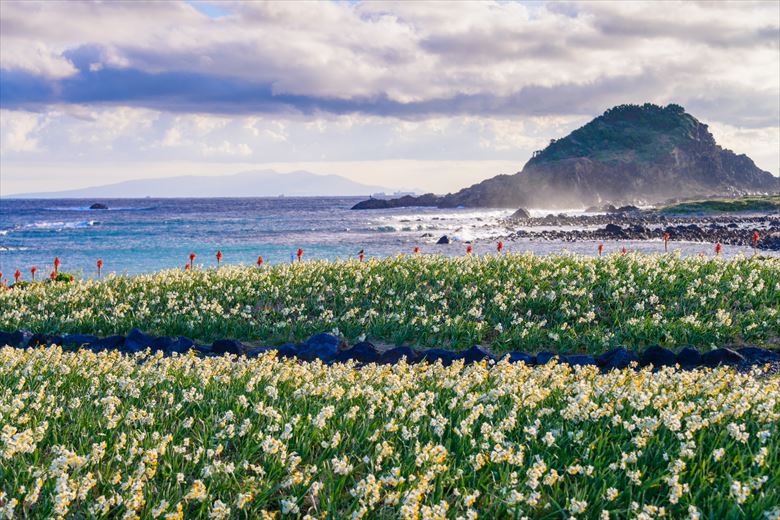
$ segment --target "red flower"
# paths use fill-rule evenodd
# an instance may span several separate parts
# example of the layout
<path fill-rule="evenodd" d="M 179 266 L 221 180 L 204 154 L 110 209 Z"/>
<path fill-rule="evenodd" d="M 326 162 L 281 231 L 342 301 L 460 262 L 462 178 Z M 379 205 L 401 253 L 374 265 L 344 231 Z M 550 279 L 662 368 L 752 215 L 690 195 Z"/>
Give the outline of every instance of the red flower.
<path fill-rule="evenodd" d="M 627 250 L 625 246 L 623 246 L 621 250 L 621 254 L 624 255 L 628 254 L 627 253 Z"/>
<path fill-rule="evenodd" d="M 760 239 L 760 236 L 758 231 L 754 231 L 752 238 L 753 247 L 756 247 Z"/>
<path fill-rule="evenodd" d="M 52 280 L 56 280 L 57 276 L 57 272 L 56 271 L 52 271 L 50 274 L 51 281 Z"/>
<path fill-rule="evenodd" d="M 59 257 L 55 257 L 54 262 L 54 272 L 57 273 L 60 265 L 61 265 L 61 263 Z"/>
<path fill-rule="evenodd" d="M 103 266 L 103 262 L 102 259 L 98 259 L 96 264 L 97 266 L 98 274 L 99 278 L 101 275 L 101 271 Z"/>
<path fill-rule="evenodd" d="M 191 268 L 190 264 L 185 264 L 184 269 L 186 271 L 191 269 Z"/>
<path fill-rule="evenodd" d="M 415 247 L 413 251 L 415 255 L 416 254 L 420 254 L 421 250 L 420 251 L 420 247 Z"/>
<path fill-rule="evenodd" d="M 264 261 L 262 256 L 258 256 L 257 262 L 257 266 L 260 267 L 263 265 Z"/>
<path fill-rule="evenodd" d="M 35 275 L 37 271 L 38 270 L 36 266 L 33 266 L 31 269 L 32 278 L 33 282 L 35 279 Z"/>
<path fill-rule="evenodd" d="M 600 243 L 598 246 L 598 252 L 599 256 L 603 256 L 602 255 L 604 249 L 604 247 L 603 243 Z"/>
<path fill-rule="evenodd" d="M 471 254 L 473 251 L 473 247 L 470 245 L 468 245 L 466 249 L 466 254 Z"/>
<path fill-rule="evenodd" d="M 715 251 L 716 255 L 718 255 L 720 254 L 722 250 L 722 246 L 720 242 L 717 242 L 715 246 Z"/>
<path fill-rule="evenodd" d="M 299 261 L 301 260 L 304 253 L 303 249 L 301 248 L 300 247 L 297 251 L 296 255 Z"/>
<path fill-rule="evenodd" d="M 358 254 L 360 262 L 363 262 L 365 255 L 362 253 Z"/>
<path fill-rule="evenodd" d="M 21 271 L 17 269 L 14 274 L 15 283 L 16 282 L 18 282 L 21 277 Z"/>
<path fill-rule="evenodd" d="M 497 249 L 498 253 L 501 253 L 504 247 L 504 245 L 502 241 L 499 241 L 497 245 Z"/>
<path fill-rule="evenodd" d="M 189 264 L 191 270 L 194 266 L 194 260 L 196 257 L 196 255 L 193 251 L 189 256 L 190 263 Z"/>
<path fill-rule="evenodd" d="M 216 254 L 216 259 L 218 264 L 220 263 L 223 256 L 220 250 L 218 250 Z"/>

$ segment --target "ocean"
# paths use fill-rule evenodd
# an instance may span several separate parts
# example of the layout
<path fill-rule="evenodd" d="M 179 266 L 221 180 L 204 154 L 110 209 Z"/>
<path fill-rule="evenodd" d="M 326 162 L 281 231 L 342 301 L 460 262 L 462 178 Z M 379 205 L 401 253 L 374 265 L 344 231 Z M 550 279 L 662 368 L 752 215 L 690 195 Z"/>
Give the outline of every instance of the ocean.
<path fill-rule="evenodd" d="M 192 251 L 197 254 L 196 265 L 213 267 L 217 249 L 223 253 L 223 263 L 254 265 L 259 255 L 268 263 L 290 262 L 298 248 L 304 249 L 304 259 L 331 259 L 355 257 L 362 248 L 367 257 L 380 257 L 411 252 L 419 246 L 424 254 L 463 255 L 466 242 L 472 242 L 476 254 L 494 252 L 497 239 L 508 231 L 500 222 L 513 210 L 411 208 L 371 211 L 349 210 L 360 198 L 285 198 L 139 199 L 94 200 L 72 199 L 0 200 L 0 272 L 9 280 L 18 268 L 28 280 L 31 266 L 36 265 L 43 277 L 49 272 L 55 255 L 62 261 L 61 270 L 84 276 L 95 276 L 97 259 L 103 259 L 105 272 L 136 274 L 185 266 Z M 567 251 L 595 255 L 597 243 L 526 240 L 506 243 L 506 250 L 544 254 Z M 661 241 L 625 241 L 613 244 L 605 242 L 607 252 L 626 247 L 647 252 L 662 251 Z M 672 247 L 686 254 L 711 253 L 711 244 L 674 243 Z M 751 253 L 749 249 L 727 246 L 723 254 Z M 449 245 L 435 245 L 436 241 L 445 234 L 455 241 Z M 93 202 L 106 203 L 108 210 L 89 210 Z M 542 215 L 550 212 L 540 210 L 532 213 Z"/>

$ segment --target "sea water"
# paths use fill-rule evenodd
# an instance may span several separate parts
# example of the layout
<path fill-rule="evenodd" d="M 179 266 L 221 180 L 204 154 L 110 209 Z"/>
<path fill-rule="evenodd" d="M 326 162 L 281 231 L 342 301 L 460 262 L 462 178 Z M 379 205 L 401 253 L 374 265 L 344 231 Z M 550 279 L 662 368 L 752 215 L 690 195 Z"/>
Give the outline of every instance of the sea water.
<path fill-rule="evenodd" d="M 88 276 L 95 276 L 97 259 L 103 259 L 105 272 L 135 274 L 185 266 L 192 251 L 197 254 L 195 265 L 214 266 L 216 250 L 223 252 L 223 263 L 254 265 L 259 255 L 268 263 L 291 262 L 298 248 L 304 249 L 304 259 L 355 258 L 361 249 L 371 258 L 412 252 L 418 246 L 424 254 L 463 255 L 468 241 L 473 243 L 474 254 L 494 253 L 497 240 L 509 232 L 503 221 L 513 210 L 411 208 L 354 211 L 349 209 L 361 198 L 286 198 L 139 199 L 93 200 L 74 199 L 0 200 L 0 272 L 9 280 L 17 268 L 29 279 L 29 268 L 35 264 L 44 277 L 50 270 L 53 259 L 57 255 L 62 262 L 61 270 Z M 562 242 L 539 240 L 523 240 L 505 243 L 506 251 L 542 254 L 565 252 L 597 254 L 597 242 Z M 606 252 L 627 248 L 647 252 L 661 252 L 664 246 L 658 241 L 605 242 Z M 672 243 L 670 248 L 686 254 L 712 253 L 710 244 Z M 749 248 L 724 246 L 724 256 L 750 252 Z M 448 245 L 435 245 L 442 235 L 448 235 L 454 242 Z M 92 210 L 88 207 L 95 202 L 107 204 L 109 210 Z M 534 214 L 547 214 L 542 209 Z"/>

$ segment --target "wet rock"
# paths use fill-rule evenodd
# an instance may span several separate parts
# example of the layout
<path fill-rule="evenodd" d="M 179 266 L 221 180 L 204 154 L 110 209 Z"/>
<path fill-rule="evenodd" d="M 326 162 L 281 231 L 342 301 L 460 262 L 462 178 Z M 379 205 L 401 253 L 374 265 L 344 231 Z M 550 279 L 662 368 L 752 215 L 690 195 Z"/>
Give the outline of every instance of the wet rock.
<path fill-rule="evenodd" d="M 651 365 L 657 368 L 667 366 L 675 366 L 677 362 L 677 357 L 675 353 L 668 349 L 658 346 L 651 346 L 642 353 L 640 357 L 640 364 L 643 366 Z"/>
<path fill-rule="evenodd" d="M 740 364 L 745 362 L 745 358 L 737 352 L 728 348 L 716 348 L 718 349 L 703 353 L 701 359 L 703 365 L 709 367 L 714 367 L 723 364 Z"/>
<path fill-rule="evenodd" d="M 123 350 L 130 352 L 139 352 L 152 345 L 155 338 L 142 332 L 138 328 L 133 328 L 124 340 Z"/>
<path fill-rule="evenodd" d="M 382 355 L 376 348 L 374 345 L 367 341 L 363 341 L 356 344 L 350 349 L 340 351 L 336 356 L 335 361 L 344 362 L 352 360 L 362 363 L 376 363 L 380 362 Z"/>
<path fill-rule="evenodd" d="M 569 355 L 564 357 L 562 361 L 572 366 L 596 366 L 597 363 L 593 356 L 587 355 Z"/>
<path fill-rule="evenodd" d="M 745 347 L 737 349 L 737 353 L 744 357 L 747 363 L 754 364 L 763 364 L 778 361 L 780 361 L 780 352 L 754 347 Z"/>
<path fill-rule="evenodd" d="M 615 213 L 633 213 L 642 211 L 638 207 L 631 205 L 627 205 L 619 207 L 615 211 Z"/>
<path fill-rule="evenodd" d="M 258 347 L 252 347 L 246 350 L 245 355 L 248 358 L 254 358 L 259 357 L 268 352 L 274 349 L 268 347 L 256 346 Z"/>
<path fill-rule="evenodd" d="M 691 369 L 697 367 L 701 365 L 701 355 L 698 350 L 692 347 L 685 347 L 678 353 L 677 357 L 677 361 L 681 367 L 687 369 Z"/>
<path fill-rule="evenodd" d="M 526 219 L 530 218 L 530 214 L 526 209 L 522 208 L 518 208 L 510 217 L 510 219 L 518 220 L 522 219 Z"/>
<path fill-rule="evenodd" d="M 20 348 L 25 347 L 32 336 L 32 334 L 26 331 L 19 330 L 11 332 L 0 331 L 0 347 L 5 346 L 10 346 Z"/>
<path fill-rule="evenodd" d="M 450 366 L 456 355 L 453 351 L 435 348 L 420 351 L 420 360 L 433 364 L 440 360 L 444 366 Z"/>
<path fill-rule="evenodd" d="M 403 358 L 406 358 L 406 362 L 410 364 L 418 362 L 421 356 L 419 352 L 406 346 L 396 347 L 384 352 L 381 357 L 381 362 L 384 364 L 394 364 L 398 362 Z"/>
<path fill-rule="evenodd" d="M 226 354 L 226 353 L 238 355 L 242 353 L 245 349 L 242 343 L 237 340 L 224 339 L 214 341 L 211 346 L 211 352 L 218 354 Z"/>
<path fill-rule="evenodd" d="M 115 335 L 101 338 L 90 344 L 91 349 L 97 351 L 109 349 L 119 349 L 124 345 L 125 341 L 125 337 L 120 335 Z"/>
<path fill-rule="evenodd" d="M 619 236 L 623 236 L 624 232 L 622 227 L 613 223 L 610 223 L 605 226 L 604 231 L 609 234 Z"/>
<path fill-rule="evenodd" d="M 494 359 L 493 355 L 481 347 L 477 345 L 457 354 L 454 359 L 463 360 L 467 364 L 481 361 L 485 359 L 489 360 Z"/>
<path fill-rule="evenodd" d="M 63 336 L 63 346 L 80 347 L 91 344 L 98 341 L 100 339 L 98 337 L 93 335 L 73 334 L 67 334 Z"/>
<path fill-rule="evenodd" d="M 29 339 L 27 346 L 31 347 L 40 346 L 63 345 L 63 337 L 58 335 L 54 335 L 37 333 L 32 335 Z"/>
<path fill-rule="evenodd" d="M 297 357 L 299 350 L 300 346 L 295 344 L 287 343 L 289 344 L 284 344 L 277 348 L 277 354 L 279 357 L 292 358 Z"/>
<path fill-rule="evenodd" d="M 618 347 L 602 354 L 596 358 L 597 365 L 606 370 L 617 369 L 624 369 L 630 366 L 630 364 L 634 362 L 639 363 L 639 358 L 636 353 L 623 347 Z"/>
<path fill-rule="evenodd" d="M 530 366 L 536 364 L 536 357 L 519 351 L 514 351 L 509 353 L 506 357 L 509 363 L 517 363 L 522 362 Z"/>
<path fill-rule="evenodd" d="M 166 346 L 165 351 L 168 354 L 176 353 L 183 354 L 192 349 L 196 347 L 193 341 L 183 336 L 179 336 L 172 341 Z"/>
<path fill-rule="evenodd" d="M 89 208 L 89 209 L 94 210 L 105 210 L 109 209 L 107 205 L 100 203 L 93 203 Z"/>
<path fill-rule="evenodd" d="M 544 351 L 536 354 L 536 360 L 537 364 L 541 365 L 545 365 L 553 359 L 560 360 L 558 355 L 548 351 Z"/>
<path fill-rule="evenodd" d="M 449 244 L 451 243 L 451 239 L 446 235 L 444 235 L 435 243 L 438 245 Z"/>

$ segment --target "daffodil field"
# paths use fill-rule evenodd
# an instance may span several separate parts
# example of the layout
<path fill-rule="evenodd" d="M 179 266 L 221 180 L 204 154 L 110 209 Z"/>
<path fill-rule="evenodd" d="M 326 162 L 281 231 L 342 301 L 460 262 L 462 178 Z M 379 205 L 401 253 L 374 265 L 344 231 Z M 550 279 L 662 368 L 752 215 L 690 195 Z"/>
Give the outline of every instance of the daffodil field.
<path fill-rule="evenodd" d="M 482 343 L 497 353 L 513 350 L 598 353 L 620 344 L 635 348 L 656 343 L 673 349 L 686 345 L 709 347 L 734 342 L 777 346 L 780 336 L 780 258 L 755 256 L 733 259 L 680 257 L 676 255 L 614 255 L 598 258 L 567 255 L 547 256 L 508 254 L 455 258 L 421 255 L 359 261 L 311 261 L 260 268 L 225 266 L 218 269 L 168 270 L 156 274 L 131 277 L 111 275 L 103 279 L 32 284 L 23 288 L 0 291 L 0 329 L 53 333 L 125 334 L 133 327 L 158 335 L 182 335 L 204 341 L 230 337 L 270 345 L 299 340 L 317 332 L 334 331 L 351 341 L 362 336 L 389 343 L 460 348 Z"/>
<path fill-rule="evenodd" d="M 645 518 L 777 519 L 780 515 L 780 375 L 736 372 L 728 368 L 685 371 L 615 370 L 603 375 L 594 367 L 571 367 L 554 363 L 533 368 L 504 361 L 479 363 L 367 365 L 306 363 L 277 359 L 273 351 L 258 358 L 171 356 L 88 351 L 66 352 L 56 347 L 0 350 L 0 515 L 9 518 L 320 518 Z"/>

